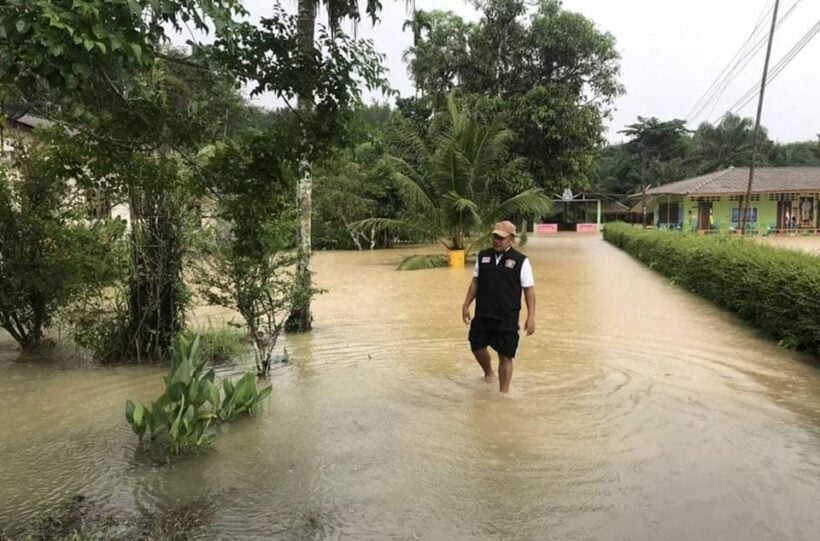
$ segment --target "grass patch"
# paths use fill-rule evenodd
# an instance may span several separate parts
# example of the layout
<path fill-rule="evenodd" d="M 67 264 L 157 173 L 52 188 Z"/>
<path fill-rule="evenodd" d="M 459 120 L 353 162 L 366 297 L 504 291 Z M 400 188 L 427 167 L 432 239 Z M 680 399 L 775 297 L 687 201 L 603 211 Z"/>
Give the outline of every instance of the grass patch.
<path fill-rule="evenodd" d="M 402 260 L 398 266 L 398 270 L 421 270 L 448 266 L 448 260 L 445 255 L 437 254 L 428 254 L 426 255 L 416 255 L 410 256 Z"/>
<path fill-rule="evenodd" d="M 246 333 L 240 329 L 228 326 L 216 328 L 210 326 L 204 329 L 189 329 L 183 333 L 186 338 L 192 341 L 196 334 L 200 334 L 199 358 L 204 359 L 212 365 L 219 365 L 232 363 L 248 354 L 249 350 Z"/>

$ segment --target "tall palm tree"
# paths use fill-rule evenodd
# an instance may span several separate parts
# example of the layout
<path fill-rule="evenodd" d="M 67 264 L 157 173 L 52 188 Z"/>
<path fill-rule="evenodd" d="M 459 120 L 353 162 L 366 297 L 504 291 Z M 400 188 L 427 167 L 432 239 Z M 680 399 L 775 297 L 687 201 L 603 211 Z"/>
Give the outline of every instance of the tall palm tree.
<path fill-rule="evenodd" d="M 511 188 L 523 175 L 525 159 L 510 157 L 506 149 L 514 134 L 496 122 L 479 122 L 460 108 L 451 95 L 448 99 L 448 128 L 430 144 L 426 142 L 412 126 L 406 125 L 399 129 L 404 157 L 388 156 L 384 161 L 398 190 L 406 210 L 399 219 L 375 218 L 361 221 L 356 224 L 364 229 L 372 227 L 419 240 L 436 240 L 449 249 L 465 249 L 470 253 L 476 244 L 485 240 L 494 223 L 502 219 L 523 215 L 530 216 L 547 214 L 553 205 L 541 188 L 533 187 L 521 190 Z"/>
<path fill-rule="evenodd" d="M 405 20 L 402 26 L 402 31 L 409 29 L 413 32 L 413 47 L 418 46 L 422 40 L 424 31 L 431 32 L 432 30 L 432 24 L 431 19 L 428 13 L 422 10 L 418 10 L 413 13 L 411 19 Z M 407 52 L 403 53 L 406 57 Z"/>

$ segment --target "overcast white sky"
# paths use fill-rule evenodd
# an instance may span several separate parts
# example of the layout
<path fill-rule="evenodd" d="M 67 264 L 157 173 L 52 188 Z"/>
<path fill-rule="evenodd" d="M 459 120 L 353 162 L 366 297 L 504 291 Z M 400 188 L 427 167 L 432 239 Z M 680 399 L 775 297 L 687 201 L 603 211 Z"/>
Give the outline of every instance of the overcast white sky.
<path fill-rule="evenodd" d="M 689 0 L 685 2 L 665 0 L 563 0 L 564 9 L 581 13 L 595 22 L 599 29 L 614 34 L 621 57 L 621 81 L 627 93 L 616 101 L 616 113 L 608 125 L 610 142 L 622 140 L 618 131 L 641 116 L 655 116 L 661 119 L 685 118 L 749 36 L 766 7 L 772 6 L 775 0 Z M 780 141 L 815 140 L 820 130 L 820 39 L 813 39 L 767 88 L 762 121 L 773 138 Z M 411 34 L 400 29 L 408 17 L 403 0 L 383 0 L 384 7 L 379 25 L 372 29 L 368 20 L 359 26 L 360 35 L 374 40 L 377 49 L 387 56 L 386 64 L 392 86 L 406 96 L 412 95 L 413 87 L 401 58 L 411 41 Z M 780 17 L 795 6 L 776 32 L 771 61 L 772 68 L 820 19 L 820 0 L 781 0 Z M 765 52 L 763 47 L 726 89 L 717 104 L 690 121 L 692 129 L 702 120 L 715 121 L 761 78 Z M 416 8 L 450 10 L 469 20 L 478 20 L 478 15 L 471 5 L 461 0 L 417 0 Z M 269 14 L 273 0 L 244 0 L 253 18 Z M 745 116 L 754 116 L 758 100 L 754 99 L 738 112 Z M 771 20 L 770 15 L 762 24 L 767 33 Z M 295 6 L 295 1 L 283 5 Z"/>

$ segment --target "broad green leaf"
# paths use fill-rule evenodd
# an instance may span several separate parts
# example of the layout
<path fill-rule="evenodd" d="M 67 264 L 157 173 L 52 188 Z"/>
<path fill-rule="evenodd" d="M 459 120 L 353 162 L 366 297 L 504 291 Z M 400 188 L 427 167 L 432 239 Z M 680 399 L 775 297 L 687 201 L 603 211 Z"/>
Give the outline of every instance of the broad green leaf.
<path fill-rule="evenodd" d="M 140 4 L 139 4 L 137 0 L 127 0 L 127 4 L 132 15 L 136 17 L 140 16 L 142 12 L 142 8 Z"/>
<path fill-rule="evenodd" d="M 126 400 L 125 413 L 126 418 L 129 423 L 132 423 L 133 419 L 133 413 L 135 409 L 135 404 L 130 400 Z"/>
<path fill-rule="evenodd" d="M 137 403 L 134 409 L 133 413 L 133 417 L 134 423 L 138 426 L 143 426 L 144 409 L 144 405 L 141 403 Z"/>
<path fill-rule="evenodd" d="M 219 391 L 215 384 L 209 381 L 206 383 L 206 387 L 208 395 L 208 400 L 214 408 L 219 408 Z"/>
<path fill-rule="evenodd" d="M 272 388 L 273 387 L 269 386 L 264 388 L 259 392 L 257 400 L 260 402 L 266 399 L 270 395 L 272 391 Z"/>
<path fill-rule="evenodd" d="M 183 419 L 189 422 L 193 420 L 195 416 L 195 411 L 193 405 L 189 405 L 186 409 L 183 416 Z"/>
<path fill-rule="evenodd" d="M 142 54 L 142 49 L 139 44 L 133 43 L 130 46 L 130 47 L 138 61 L 141 60 Z"/>
<path fill-rule="evenodd" d="M 108 34 L 108 33 L 104 27 L 100 24 L 97 24 L 93 26 L 92 31 L 95 36 L 99 39 L 104 39 Z"/>

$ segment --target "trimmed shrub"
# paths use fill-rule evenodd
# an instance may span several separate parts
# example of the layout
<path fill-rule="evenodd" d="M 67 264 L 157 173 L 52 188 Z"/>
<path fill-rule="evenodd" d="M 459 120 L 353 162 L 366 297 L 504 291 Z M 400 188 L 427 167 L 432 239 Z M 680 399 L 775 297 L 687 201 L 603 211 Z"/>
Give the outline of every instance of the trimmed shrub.
<path fill-rule="evenodd" d="M 623 249 L 655 270 L 668 277 L 675 283 L 735 313 L 756 327 L 779 340 L 781 345 L 807 351 L 820 356 L 820 256 L 759 244 L 735 236 L 711 236 L 683 235 L 679 233 L 638 229 L 625 224 L 608 224 L 604 231 L 604 240 Z"/>

